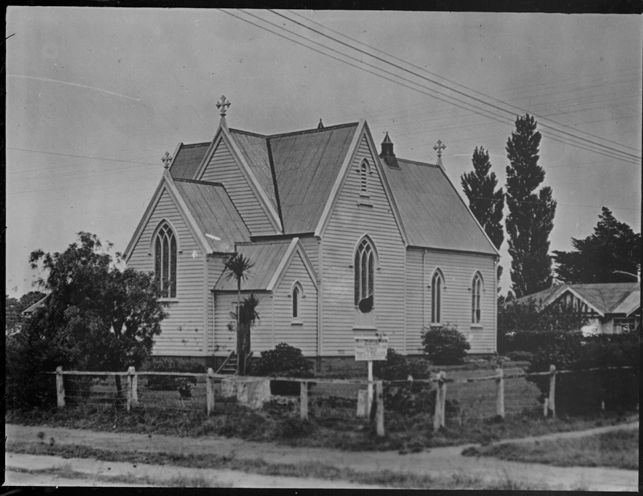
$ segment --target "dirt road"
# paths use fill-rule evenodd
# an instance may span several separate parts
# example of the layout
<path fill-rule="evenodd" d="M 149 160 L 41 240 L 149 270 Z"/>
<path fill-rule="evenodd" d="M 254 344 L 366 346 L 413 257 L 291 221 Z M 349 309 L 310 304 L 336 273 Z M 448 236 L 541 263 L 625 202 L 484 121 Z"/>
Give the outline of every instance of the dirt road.
<path fill-rule="evenodd" d="M 317 448 L 300 449 L 268 443 L 258 443 L 218 437 L 190 438 L 155 435 L 151 437 L 137 434 L 98 432 L 60 428 L 23 426 L 8 424 L 6 428 L 7 442 L 38 442 L 38 432 L 44 432 L 45 439 L 55 438 L 57 444 L 74 444 L 103 449 L 157 452 L 161 451 L 185 454 L 206 454 L 233 455 L 238 459 L 262 459 L 268 463 L 299 464 L 303 462 L 311 462 L 340 467 L 346 467 L 361 472 L 374 472 L 386 469 L 397 472 L 423 474 L 438 477 L 458 473 L 478 476 L 485 480 L 510 479 L 530 484 L 543 484 L 562 489 L 580 489 L 611 491 L 638 491 L 638 472 L 625 470 L 597 467 L 563 467 L 502 461 L 490 458 L 474 458 L 460 456 L 466 446 L 435 448 L 425 452 L 403 455 L 393 452 L 348 452 Z M 639 428 L 639 423 L 594 429 L 584 432 L 590 434 L 625 428 Z M 578 433 L 561 433 L 557 437 L 578 437 Z M 351 487 L 348 482 L 340 483 L 339 487 Z"/>

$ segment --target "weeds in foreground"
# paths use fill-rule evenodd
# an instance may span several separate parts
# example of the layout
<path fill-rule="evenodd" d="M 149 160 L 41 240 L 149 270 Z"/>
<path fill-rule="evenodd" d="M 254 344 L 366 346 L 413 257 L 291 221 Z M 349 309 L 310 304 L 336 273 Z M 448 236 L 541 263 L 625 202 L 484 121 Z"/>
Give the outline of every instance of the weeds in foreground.
<path fill-rule="evenodd" d="M 623 429 L 607 433 L 576 438 L 538 441 L 527 443 L 510 443 L 500 444 L 483 447 L 471 447 L 461 452 L 465 456 L 482 456 L 493 457 L 504 460 L 523 462 L 541 463 L 559 466 L 586 466 L 591 467 L 602 466 L 633 470 L 637 470 L 639 466 L 639 433 L 637 429 Z"/>

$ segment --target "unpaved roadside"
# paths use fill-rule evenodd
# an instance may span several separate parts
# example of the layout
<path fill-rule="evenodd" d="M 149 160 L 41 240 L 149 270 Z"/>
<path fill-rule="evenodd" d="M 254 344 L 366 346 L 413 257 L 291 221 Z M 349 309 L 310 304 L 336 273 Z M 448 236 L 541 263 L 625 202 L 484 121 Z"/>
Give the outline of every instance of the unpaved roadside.
<path fill-rule="evenodd" d="M 396 452 L 349 452 L 318 448 L 296 448 L 268 443 L 260 443 L 218 437 L 186 438 L 172 436 L 101 432 L 38 426 L 23 426 L 8 424 L 6 428 L 7 441 L 38 442 L 38 433 L 42 432 L 46 441 L 53 437 L 57 444 L 74 444 L 102 449 L 147 452 L 167 452 L 185 454 L 205 454 L 232 455 L 239 459 L 262 459 L 268 463 L 295 464 L 309 462 L 348 468 L 361 472 L 373 472 L 386 469 L 394 472 L 413 473 L 438 477 L 461 473 L 480 477 L 485 480 L 510 479 L 534 485 L 543 484 L 564 489 L 580 489 L 611 491 L 638 491 L 638 472 L 618 469 L 597 467 L 559 467 L 503 461 L 490 458 L 474 458 L 460 456 L 465 446 L 433 449 L 419 453 L 401 455 Z M 553 435 L 557 438 L 594 434 L 624 428 L 639 428 L 638 423 L 593 429 L 579 433 L 562 433 Z M 341 488 L 349 486 L 347 481 Z"/>

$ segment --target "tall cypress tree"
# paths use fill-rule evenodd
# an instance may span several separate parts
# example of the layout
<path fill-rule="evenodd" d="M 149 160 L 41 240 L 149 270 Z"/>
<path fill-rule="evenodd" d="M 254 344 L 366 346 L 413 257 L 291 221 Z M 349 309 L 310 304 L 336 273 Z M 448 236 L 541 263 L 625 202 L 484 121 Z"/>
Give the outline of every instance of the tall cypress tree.
<path fill-rule="evenodd" d="M 509 253 L 512 257 L 511 272 L 514 293 L 519 297 L 537 292 L 552 286 L 552 260 L 549 254 L 549 236 L 552 230 L 556 207 L 550 187 L 542 187 L 537 193 L 537 189 L 544 179 L 545 171 L 538 165 L 541 134 L 536 130 L 537 124 L 533 116 L 527 114 L 523 117 L 517 117 L 515 124 L 516 128 L 507 142 L 506 149 L 510 164 L 507 168 L 506 200 L 509 210 L 506 225 L 508 235 Z"/>
<path fill-rule="evenodd" d="M 504 193 L 502 188 L 495 190 L 498 182 L 495 173 L 489 173 L 491 165 L 488 151 L 481 147 L 476 147 L 472 155 L 473 172 L 466 173 L 461 176 L 461 185 L 469 201 L 470 209 L 496 248 L 499 249 L 504 240 L 504 233 L 502 224 L 504 203 Z"/>

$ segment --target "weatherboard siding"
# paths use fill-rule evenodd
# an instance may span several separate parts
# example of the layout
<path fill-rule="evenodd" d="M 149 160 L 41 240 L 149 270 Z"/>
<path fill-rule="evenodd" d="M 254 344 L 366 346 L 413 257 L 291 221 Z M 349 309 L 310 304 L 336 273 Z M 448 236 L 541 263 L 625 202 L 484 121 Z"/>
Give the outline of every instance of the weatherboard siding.
<path fill-rule="evenodd" d="M 320 240 L 315 237 L 303 237 L 299 238 L 302 245 L 315 271 L 319 274 L 319 248 Z"/>
<path fill-rule="evenodd" d="M 284 342 L 290 345 L 301 349 L 305 356 L 317 356 L 317 290 L 300 254 L 296 252 L 281 281 L 274 291 L 274 345 Z M 294 319 L 292 315 L 292 288 L 297 281 L 301 284 L 303 291 L 303 297 L 299 301 L 298 318 Z"/>
<path fill-rule="evenodd" d="M 399 351 L 405 350 L 405 301 L 404 294 L 406 253 L 401 235 L 365 137 L 363 137 L 341 190 L 325 231 L 322 235 L 322 294 L 323 298 L 321 354 L 333 356 L 354 355 L 355 316 L 354 293 L 354 251 L 358 242 L 367 233 L 374 243 L 379 260 L 379 267 L 375 271 L 374 304 L 375 319 L 374 324 L 378 332 L 385 332 L 389 338 L 389 346 Z M 368 159 L 372 171 L 368 178 L 368 187 L 371 206 L 360 205 L 360 165 L 363 159 Z"/>
<path fill-rule="evenodd" d="M 132 252 L 127 266 L 137 270 L 147 272 L 154 272 L 154 260 L 151 249 L 152 237 L 159 223 L 166 219 L 174 228 L 178 242 L 177 267 L 177 298 L 166 307 L 168 317 L 161 322 L 162 333 L 154 339 L 153 355 L 194 356 L 204 356 L 207 352 L 204 343 L 205 338 L 204 331 L 205 327 L 203 306 L 204 268 L 204 254 L 196 242 L 188 226 L 167 191 L 163 191 L 153 211 L 150 218 Z M 191 256 L 196 252 L 196 257 Z"/>
<path fill-rule="evenodd" d="M 261 235 L 274 234 L 275 231 L 260 201 L 255 195 L 249 183 L 224 140 L 220 140 L 208 164 L 198 180 L 222 183 L 235 206 L 252 235 Z"/>
<path fill-rule="evenodd" d="M 206 326 L 207 344 L 208 356 L 216 351 L 215 332 L 215 297 L 212 290 L 219 279 L 224 270 L 224 264 L 229 256 L 213 255 L 207 258 L 205 283 L 204 287 L 206 304 L 207 305 L 206 312 L 207 319 Z"/>
<path fill-rule="evenodd" d="M 215 330 L 214 335 L 216 352 L 216 356 L 226 356 L 231 352 L 236 350 L 236 322 L 232 314 L 237 302 L 237 294 L 233 292 L 215 293 Z M 254 293 L 259 302 L 257 309 L 260 318 L 251 329 L 251 350 L 254 354 L 273 348 L 272 329 L 272 296 L 268 293 Z M 242 292 L 241 301 L 250 294 Z"/>
<path fill-rule="evenodd" d="M 442 294 L 441 322 L 445 325 L 453 325 L 468 338 L 471 346 L 470 353 L 491 353 L 496 351 L 496 289 L 495 266 L 493 257 L 459 252 L 447 252 L 428 250 L 423 254 L 423 250 L 409 249 L 407 253 L 407 321 L 408 333 L 407 344 L 409 353 L 417 353 L 422 346 L 421 339 L 422 328 L 430 325 L 431 315 L 431 288 L 429 287 L 434 271 L 439 267 L 445 278 Z M 479 271 L 483 279 L 483 290 L 481 296 L 481 326 L 472 326 L 472 296 L 471 287 L 475 271 Z"/>

